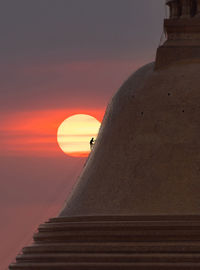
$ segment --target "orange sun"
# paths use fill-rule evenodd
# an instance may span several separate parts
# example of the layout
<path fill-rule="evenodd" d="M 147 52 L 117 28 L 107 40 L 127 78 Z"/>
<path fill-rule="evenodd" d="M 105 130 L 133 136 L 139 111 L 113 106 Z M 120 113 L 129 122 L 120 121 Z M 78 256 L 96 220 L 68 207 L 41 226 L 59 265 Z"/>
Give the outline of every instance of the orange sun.
<path fill-rule="evenodd" d="M 57 141 L 62 151 L 68 155 L 75 157 L 87 157 L 90 151 L 90 141 L 92 137 L 96 138 L 97 135 L 99 130 L 100 124 L 100 122 L 95 118 L 89 115 L 83 114 L 76 114 L 64 120 L 59 127 L 57 133 Z"/>

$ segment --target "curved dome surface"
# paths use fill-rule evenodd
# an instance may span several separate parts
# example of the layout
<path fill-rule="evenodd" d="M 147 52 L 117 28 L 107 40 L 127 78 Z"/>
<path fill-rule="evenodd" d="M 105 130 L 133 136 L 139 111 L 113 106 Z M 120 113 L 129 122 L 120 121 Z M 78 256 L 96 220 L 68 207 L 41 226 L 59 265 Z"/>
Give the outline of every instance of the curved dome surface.
<path fill-rule="evenodd" d="M 167 68 L 154 71 L 154 63 L 146 65 L 133 74 L 122 86 L 112 99 L 107 109 L 98 137 L 96 144 L 84 169 L 65 207 L 61 212 L 59 216 L 124 215 L 135 215 L 200 214 L 200 81 L 200 61 L 189 61 L 175 64 Z"/>

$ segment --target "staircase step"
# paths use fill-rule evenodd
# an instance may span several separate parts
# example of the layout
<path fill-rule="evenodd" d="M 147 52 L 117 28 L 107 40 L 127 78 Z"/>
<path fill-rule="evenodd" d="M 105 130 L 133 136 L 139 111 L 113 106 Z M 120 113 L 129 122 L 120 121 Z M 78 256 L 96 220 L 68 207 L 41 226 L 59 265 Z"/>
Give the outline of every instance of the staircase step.
<path fill-rule="evenodd" d="M 122 242 L 118 243 L 119 242 L 105 243 L 72 243 L 68 243 L 42 244 L 36 244 L 23 248 L 23 254 L 38 253 L 48 253 L 71 252 L 75 252 L 96 253 L 105 252 L 110 253 L 115 252 L 121 253 L 125 252 L 130 253 L 143 253 L 147 252 L 152 253 L 162 253 L 166 252 L 177 253 L 185 252 L 190 253 L 196 253 L 200 252 L 200 242 L 125 242 L 127 243 Z"/>
<path fill-rule="evenodd" d="M 69 262 L 76 263 L 114 263 L 118 262 L 119 263 L 147 263 L 145 262 L 152 263 L 180 263 L 184 262 L 186 263 L 190 262 L 195 263 L 200 263 L 200 254 L 189 254 L 185 253 L 179 254 L 172 254 L 168 253 L 164 254 L 160 253 L 151 254 L 145 253 L 147 254 L 109 254 L 103 253 L 99 254 L 91 253 L 93 254 L 87 253 L 82 254 L 72 253 L 71 254 L 65 253 L 56 254 L 52 253 L 50 254 L 44 254 L 18 255 L 16 259 L 18 263 L 19 262 L 23 262 L 44 263 L 50 262 L 71 263 Z"/>
<path fill-rule="evenodd" d="M 155 221 L 141 222 L 132 221 L 127 223 L 123 222 L 80 222 L 82 223 L 76 222 L 72 222 L 50 223 L 46 223 L 39 226 L 39 232 L 63 231 L 69 230 L 72 231 L 76 231 L 80 230 L 84 231 L 91 230 L 96 231 L 103 230 L 103 231 L 107 230 L 111 230 L 113 231 L 118 230 L 122 230 L 125 228 L 129 230 L 165 230 L 200 230 L 200 222 L 196 221 L 197 222 L 189 222 L 189 221 L 182 223 L 184 222 L 176 221 L 168 222 L 168 223 L 164 221 L 156 222 Z"/>
<path fill-rule="evenodd" d="M 52 218 L 46 223 L 69 222 L 80 222 L 78 223 L 85 222 L 97 222 L 95 221 L 102 222 L 109 221 L 113 222 L 120 221 L 124 222 L 135 221 L 154 221 L 158 222 L 163 221 L 169 222 L 174 221 L 178 221 L 182 222 L 187 221 L 200 221 L 200 215 L 152 215 L 150 216 L 90 216 L 64 217 L 60 217 Z"/>
<path fill-rule="evenodd" d="M 81 241 L 90 242 L 94 241 L 97 242 L 106 242 L 117 241 L 121 242 L 126 241 L 124 242 L 137 241 L 167 241 L 188 241 L 186 240 L 195 241 L 200 240 L 200 230 L 161 230 L 163 231 L 158 230 L 154 230 L 148 229 L 150 230 L 139 230 L 133 231 L 135 230 L 105 231 L 92 231 L 94 230 L 86 231 L 74 231 L 52 232 L 39 232 L 34 235 L 35 242 L 69 242 L 73 241 L 78 242 L 83 242 Z"/>
<path fill-rule="evenodd" d="M 10 270 L 65 270 L 117 270 L 171 270 L 195 270 L 200 269 L 200 263 L 37 263 L 19 263 L 18 265 L 14 264 L 10 265 Z"/>

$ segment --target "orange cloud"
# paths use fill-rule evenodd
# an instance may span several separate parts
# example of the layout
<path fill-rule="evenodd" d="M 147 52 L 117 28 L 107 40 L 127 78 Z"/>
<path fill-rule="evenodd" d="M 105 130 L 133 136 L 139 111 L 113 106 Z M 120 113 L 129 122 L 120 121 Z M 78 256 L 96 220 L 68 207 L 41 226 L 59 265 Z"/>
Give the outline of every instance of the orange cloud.
<path fill-rule="evenodd" d="M 100 110 L 96 110 L 92 109 L 88 110 L 84 109 L 76 109 L 71 110 L 64 109 L 56 110 L 49 110 L 33 111 L 13 113 L 9 113 L 5 115 L 0 117 L 0 150 L 1 154 L 6 155 L 35 155 L 44 156 L 57 155 L 61 155 L 62 153 L 57 143 L 57 130 L 59 126 L 65 119 L 74 114 L 80 114 L 78 113 L 88 114 L 96 118 L 101 122 L 104 113 L 104 109 Z M 82 156 L 85 156 L 84 152 Z"/>

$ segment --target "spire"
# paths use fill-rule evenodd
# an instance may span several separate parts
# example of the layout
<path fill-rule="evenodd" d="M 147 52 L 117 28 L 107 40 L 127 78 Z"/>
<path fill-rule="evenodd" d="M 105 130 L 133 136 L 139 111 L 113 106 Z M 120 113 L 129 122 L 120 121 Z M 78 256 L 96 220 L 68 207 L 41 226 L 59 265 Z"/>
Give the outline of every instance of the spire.
<path fill-rule="evenodd" d="M 187 59 L 200 58 L 200 0 L 167 0 L 166 4 L 169 8 L 169 18 L 164 20 L 164 30 L 166 34 L 167 40 L 163 45 L 158 48 L 156 60 L 156 69 L 160 68 L 178 61 L 182 61 Z"/>
<path fill-rule="evenodd" d="M 170 12 L 170 19 L 181 18 L 181 19 L 194 17 L 195 16 L 198 14 L 198 10 L 197 7 L 200 3 L 200 1 L 198 0 L 167 0 L 166 3 L 167 6 L 169 6 Z"/>
<path fill-rule="evenodd" d="M 168 5 L 170 10 L 170 19 L 174 19 L 179 17 L 180 15 L 180 6 L 179 1 L 173 0 L 168 0 L 167 2 L 166 0 L 166 5 Z"/>

